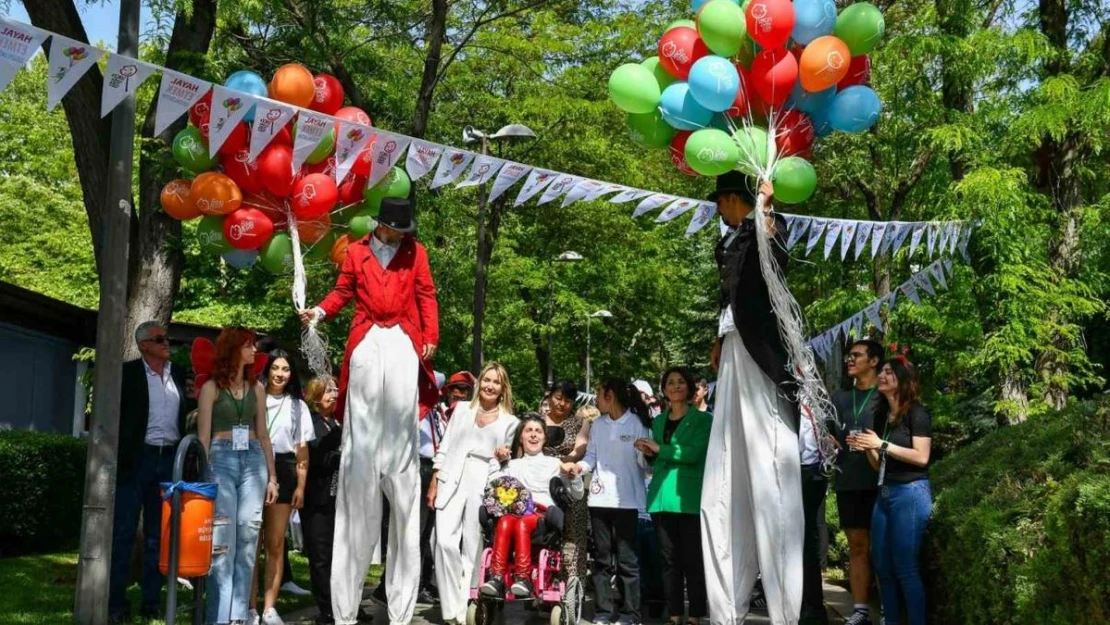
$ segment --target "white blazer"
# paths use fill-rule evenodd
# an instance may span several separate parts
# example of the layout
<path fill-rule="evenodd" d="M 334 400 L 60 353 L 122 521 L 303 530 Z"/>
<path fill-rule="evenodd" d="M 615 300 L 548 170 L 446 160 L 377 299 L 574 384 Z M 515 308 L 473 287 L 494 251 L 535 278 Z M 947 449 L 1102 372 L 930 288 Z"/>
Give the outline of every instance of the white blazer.
<path fill-rule="evenodd" d="M 489 474 L 501 470 L 495 452 L 498 447 L 511 445 L 520 421 L 513 415 L 500 409 L 497 420 L 480 429 L 476 423 L 477 403 L 458 403 L 433 460 L 433 467 L 437 472 L 436 508 L 441 509 L 451 500 L 464 476 L 464 466 L 469 455 L 489 463 Z M 475 487 L 482 489 L 485 485 L 485 478 Z"/>

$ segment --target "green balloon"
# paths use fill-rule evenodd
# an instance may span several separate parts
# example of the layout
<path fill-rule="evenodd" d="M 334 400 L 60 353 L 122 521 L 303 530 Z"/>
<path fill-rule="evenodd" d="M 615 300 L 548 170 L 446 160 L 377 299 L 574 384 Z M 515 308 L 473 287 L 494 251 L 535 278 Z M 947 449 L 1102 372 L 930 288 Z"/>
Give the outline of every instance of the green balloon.
<path fill-rule="evenodd" d="M 208 215 L 199 220 L 197 230 L 197 238 L 203 253 L 215 255 L 219 255 L 230 251 L 234 249 L 224 236 L 223 228 L 224 216 L 214 215 Z"/>
<path fill-rule="evenodd" d="M 656 111 L 651 113 L 641 114 L 627 114 L 626 121 L 629 128 L 629 134 L 631 139 L 638 144 L 650 148 L 660 148 L 665 147 L 669 144 L 675 133 L 675 129 L 664 120 L 660 112 Z"/>
<path fill-rule="evenodd" d="M 409 196 L 411 189 L 411 181 L 405 171 L 398 167 L 394 167 L 382 180 L 372 187 L 367 187 L 364 191 L 364 200 L 376 208 L 380 206 L 381 200 L 387 197 L 405 198 Z"/>
<path fill-rule="evenodd" d="M 640 114 L 649 113 L 657 109 L 661 100 L 661 88 L 653 73 L 642 65 L 629 63 L 619 67 L 611 74 L 608 84 L 610 98 L 618 107 L 626 112 Z"/>
<path fill-rule="evenodd" d="M 329 260 L 331 250 L 338 236 L 334 231 L 330 231 L 322 238 L 314 244 L 310 246 L 305 254 L 306 259 L 312 261 L 325 261 Z"/>
<path fill-rule="evenodd" d="M 688 27 L 696 30 L 696 24 L 694 20 L 684 19 L 680 19 L 670 23 L 667 27 L 664 32 L 671 30 L 678 27 Z"/>
<path fill-rule="evenodd" d="M 639 64 L 649 70 L 655 78 L 659 86 L 661 92 L 668 86 L 678 80 L 664 69 L 659 60 L 658 56 L 650 56 Z"/>
<path fill-rule="evenodd" d="M 272 274 L 279 275 L 287 272 L 293 268 L 293 253 L 292 244 L 289 234 L 285 232 L 278 232 L 260 249 L 259 263 L 264 269 Z"/>
<path fill-rule="evenodd" d="M 812 165 L 806 160 L 796 156 L 782 158 L 776 165 L 772 177 L 775 190 L 775 199 L 784 203 L 793 204 L 801 203 L 810 198 L 816 189 L 817 181 L 817 174 Z"/>
<path fill-rule="evenodd" d="M 869 53 L 873 50 L 882 38 L 885 32 L 885 22 L 881 11 L 875 6 L 867 2 L 859 2 L 849 6 L 839 13 L 835 25 L 834 34 L 848 46 L 851 56 L 857 56 Z"/>
<path fill-rule="evenodd" d="M 307 158 L 306 161 L 309 164 L 319 164 L 328 158 L 334 150 L 335 146 L 335 135 L 336 131 L 333 127 L 330 132 L 326 133 L 314 149 Z M 294 133 L 294 143 L 295 141 L 295 131 Z"/>
<path fill-rule="evenodd" d="M 698 32 L 708 48 L 716 54 L 725 57 L 730 57 L 738 53 L 747 34 L 746 25 L 746 19 L 742 8 L 731 0 L 711 0 L 700 9 L 698 16 Z"/>
<path fill-rule="evenodd" d="M 739 147 L 734 139 L 727 133 L 721 130 L 713 128 L 707 128 L 693 132 L 688 138 L 685 148 L 685 157 L 691 169 L 705 176 L 719 176 L 735 168 L 740 157 Z"/>
<path fill-rule="evenodd" d="M 362 203 L 349 205 L 337 210 L 331 214 L 330 219 L 333 224 L 343 225 L 348 224 L 350 220 L 361 208 Z"/>
<path fill-rule="evenodd" d="M 740 130 L 734 135 L 740 154 L 737 169 L 751 176 L 759 176 L 766 172 L 770 159 L 768 140 L 768 135 L 765 129 L 755 126 L 751 126 Z"/>
<path fill-rule="evenodd" d="M 360 239 L 370 233 L 376 225 L 375 217 L 377 216 L 379 210 L 367 208 L 356 214 L 351 220 L 349 226 L 349 232 L 352 241 Z"/>
<path fill-rule="evenodd" d="M 192 126 L 187 126 L 176 135 L 174 139 L 172 149 L 175 160 L 184 168 L 194 173 L 201 173 L 209 170 L 216 166 L 218 159 L 209 155 L 209 145 L 199 130 Z"/>

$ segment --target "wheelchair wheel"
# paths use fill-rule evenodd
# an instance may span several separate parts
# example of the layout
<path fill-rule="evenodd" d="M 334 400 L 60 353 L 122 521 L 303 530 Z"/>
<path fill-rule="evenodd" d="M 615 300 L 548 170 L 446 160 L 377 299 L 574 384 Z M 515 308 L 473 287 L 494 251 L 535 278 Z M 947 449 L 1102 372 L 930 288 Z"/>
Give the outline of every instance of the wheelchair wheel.
<path fill-rule="evenodd" d="M 467 610 L 466 625 L 492 625 L 495 618 L 495 609 L 493 603 L 479 599 L 470 603 Z"/>
<path fill-rule="evenodd" d="M 565 625 L 562 606 L 557 604 L 552 606 L 550 614 L 550 625 Z"/>
<path fill-rule="evenodd" d="M 565 593 L 560 607 L 561 621 L 558 625 L 577 625 L 581 618 L 581 613 L 585 598 L 585 590 L 581 580 L 577 577 L 572 577 L 567 580 L 565 588 Z M 556 621 L 552 618 L 551 625 L 556 625 Z M 556 611 L 553 609 L 553 616 Z"/>

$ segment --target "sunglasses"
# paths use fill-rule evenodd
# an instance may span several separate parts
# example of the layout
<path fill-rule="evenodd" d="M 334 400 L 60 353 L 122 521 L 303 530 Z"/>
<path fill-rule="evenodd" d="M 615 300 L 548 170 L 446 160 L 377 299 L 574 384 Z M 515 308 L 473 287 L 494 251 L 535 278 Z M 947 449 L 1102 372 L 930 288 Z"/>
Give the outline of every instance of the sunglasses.
<path fill-rule="evenodd" d="M 146 342 L 153 342 L 161 345 L 170 343 L 168 337 L 164 335 L 159 335 L 161 336 L 151 337 L 143 341 Z"/>

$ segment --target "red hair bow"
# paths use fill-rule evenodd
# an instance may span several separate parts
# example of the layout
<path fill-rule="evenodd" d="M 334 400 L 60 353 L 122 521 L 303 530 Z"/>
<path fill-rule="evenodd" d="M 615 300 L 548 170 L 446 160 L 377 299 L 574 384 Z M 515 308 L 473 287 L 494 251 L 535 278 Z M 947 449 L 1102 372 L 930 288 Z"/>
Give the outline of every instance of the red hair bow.
<path fill-rule="evenodd" d="M 199 390 L 211 376 L 215 365 L 216 351 L 214 343 L 206 338 L 201 337 L 194 340 L 191 349 L 190 358 L 195 377 L 195 387 L 199 395 Z M 264 353 L 260 352 L 255 355 L 253 370 L 256 378 L 261 377 L 269 357 Z"/>

